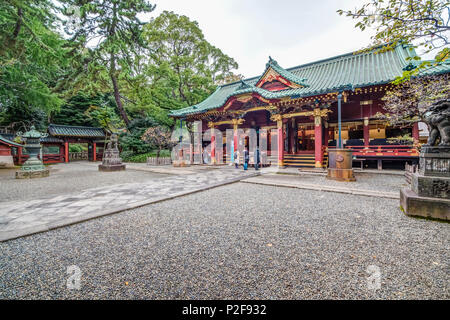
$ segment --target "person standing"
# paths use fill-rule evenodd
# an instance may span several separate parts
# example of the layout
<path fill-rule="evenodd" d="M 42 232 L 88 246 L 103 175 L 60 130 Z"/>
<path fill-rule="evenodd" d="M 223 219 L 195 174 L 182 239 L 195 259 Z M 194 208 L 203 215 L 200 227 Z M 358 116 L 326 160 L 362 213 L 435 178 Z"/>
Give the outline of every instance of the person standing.
<path fill-rule="evenodd" d="M 244 150 L 244 170 L 247 170 L 249 161 L 249 153 L 246 147 Z"/>
<path fill-rule="evenodd" d="M 256 147 L 254 155 L 255 169 L 255 170 L 259 170 L 260 158 L 260 152 L 258 147 Z"/>
<path fill-rule="evenodd" d="M 239 160 L 240 154 L 238 150 L 237 149 L 234 153 L 234 160 L 235 168 L 238 169 L 239 165 Z"/>

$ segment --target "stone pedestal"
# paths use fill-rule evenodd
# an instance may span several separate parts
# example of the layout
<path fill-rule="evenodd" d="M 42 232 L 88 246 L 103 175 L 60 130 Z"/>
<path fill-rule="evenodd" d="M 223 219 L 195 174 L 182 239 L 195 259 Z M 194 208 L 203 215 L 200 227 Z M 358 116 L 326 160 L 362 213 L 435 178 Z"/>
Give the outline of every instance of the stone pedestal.
<path fill-rule="evenodd" d="M 402 189 L 400 193 L 400 198 L 401 206 L 407 215 L 416 216 L 428 217 L 446 220 L 450 220 L 450 147 L 446 146 L 437 146 L 433 147 L 424 145 L 419 158 L 419 171 L 413 174 L 411 178 L 411 187 Z"/>
<path fill-rule="evenodd" d="M 352 167 L 352 150 L 348 149 L 329 149 L 328 153 L 329 157 L 329 166 L 327 175 L 327 179 L 342 181 L 356 181 Z"/>
<path fill-rule="evenodd" d="M 49 175 L 49 170 L 47 169 L 43 169 L 45 170 L 33 171 L 17 171 L 16 174 L 16 179 L 26 179 L 39 178 L 48 177 Z"/>
<path fill-rule="evenodd" d="M 123 162 L 122 161 L 119 155 L 119 151 L 115 149 L 107 149 L 104 153 L 102 162 L 103 163 L 98 166 L 99 170 L 100 171 L 107 172 L 122 171 L 126 169 L 126 165 L 121 163 Z"/>

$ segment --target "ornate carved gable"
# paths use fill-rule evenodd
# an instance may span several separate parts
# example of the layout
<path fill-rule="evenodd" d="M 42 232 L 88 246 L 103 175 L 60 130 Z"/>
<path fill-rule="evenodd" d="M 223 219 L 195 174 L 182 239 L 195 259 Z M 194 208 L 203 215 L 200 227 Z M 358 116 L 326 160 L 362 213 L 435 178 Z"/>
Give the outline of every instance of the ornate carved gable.
<path fill-rule="evenodd" d="M 304 87 L 304 79 L 300 79 L 296 76 L 290 72 L 280 67 L 276 61 L 269 57 L 269 61 L 266 66 L 266 70 L 255 86 L 269 91 L 279 91 L 289 89 L 293 89 L 300 88 Z"/>
<path fill-rule="evenodd" d="M 279 74 L 273 69 L 272 68 L 268 68 L 268 69 L 263 76 L 258 82 L 256 85 L 256 87 L 262 88 L 269 91 L 277 91 L 295 88 L 300 88 L 301 86 L 293 83 L 283 77 Z"/>

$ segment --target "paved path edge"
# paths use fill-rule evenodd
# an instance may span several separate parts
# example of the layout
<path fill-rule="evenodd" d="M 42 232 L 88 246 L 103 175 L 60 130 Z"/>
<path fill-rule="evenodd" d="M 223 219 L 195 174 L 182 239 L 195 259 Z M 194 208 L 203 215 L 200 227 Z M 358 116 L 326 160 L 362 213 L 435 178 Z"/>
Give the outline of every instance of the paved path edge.
<path fill-rule="evenodd" d="M 170 196 L 149 200 L 131 203 L 130 205 L 119 207 L 109 210 L 103 210 L 96 213 L 88 214 L 84 216 L 71 219 L 66 219 L 48 224 L 44 224 L 36 227 L 26 228 L 20 230 L 3 232 L 0 236 L 0 242 L 3 242 L 27 236 L 48 231 L 59 228 L 106 216 L 122 212 L 128 210 L 133 209 L 160 202 L 203 191 L 238 182 L 244 179 L 255 177 L 262 174 L 259 172 L 244 176 L 239 177 L 226 181 L 210 185 L 193 190 L 177 193 Z"/>
<path fill-rule="evenodd" d="M 400 198 L 399 194 L 385 192 L 385 193 L 368 190 L 358 190 L 339 188 L 331 187 L 327 187 L 308 185 L 293 184 L 282 182 L 271 182 L 261 181 L 247 180 L 247 179 L 240 182 L 246 183 L 272 186 L 279 187 L 292 188 L 312 190 L 319 191 L 331 192 L 348 194 L 365 196 L 369 197 L 373 197 L 394 199 L 398 200 Z"/>

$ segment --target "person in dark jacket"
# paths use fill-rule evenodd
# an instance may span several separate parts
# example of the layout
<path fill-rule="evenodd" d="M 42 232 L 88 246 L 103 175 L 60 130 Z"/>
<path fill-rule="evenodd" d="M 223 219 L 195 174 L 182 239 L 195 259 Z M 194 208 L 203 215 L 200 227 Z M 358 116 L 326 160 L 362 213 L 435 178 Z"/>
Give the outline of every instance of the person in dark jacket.
<path fill-rule="evenodd" d="M 244 170 L 247 170 L 249 161 L 249 153 L 246 147 L 244 150 Z"/>
<path fill-rule="evenodd" d="M 260 160 L 260 152 L 258 147 L 256 147 L 254 154 L 254 162 L 255 170 L 259 170 Z"/>

